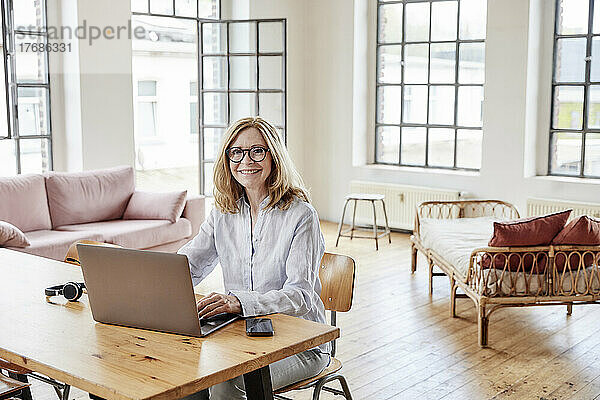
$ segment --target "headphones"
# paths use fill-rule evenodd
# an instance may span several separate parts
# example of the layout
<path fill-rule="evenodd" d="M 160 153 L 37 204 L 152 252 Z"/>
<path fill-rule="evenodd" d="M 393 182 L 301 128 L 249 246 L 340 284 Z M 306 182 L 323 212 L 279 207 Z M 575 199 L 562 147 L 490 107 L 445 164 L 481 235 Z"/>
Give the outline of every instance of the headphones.
<path fill-rule="evenodd" d="M 74 302 L 78 300 L 82 295 L 86 287 L 84 283 L 72 282 L 68 282 L 63 285 L 58 285 L 49 287 L 45 289 L 45 296 L 57 296 L 62 295 L 69 301 Z"/>

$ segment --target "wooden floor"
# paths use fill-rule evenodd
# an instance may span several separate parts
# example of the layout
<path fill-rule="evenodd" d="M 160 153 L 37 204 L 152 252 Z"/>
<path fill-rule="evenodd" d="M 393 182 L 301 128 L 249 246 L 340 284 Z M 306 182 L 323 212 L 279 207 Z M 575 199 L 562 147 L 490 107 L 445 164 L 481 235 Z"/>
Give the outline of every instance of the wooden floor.
<path fill-rule="evenodd" d="M 600 399 L 600 308 L 594 305 L 574 307 L 572 316 L 567 317 L 565 306 L 502 309 L 493 314 L 490 321 L 489 348 L 481 350 L 477 344 L 477 328 L 475 308 L 469 299 L 458 299 L 458 318 L 449 317 L 449 285 L 446 277 L 435 278 L 433 297 L 427 294 L 426 261 L 420 257 L 417 274 L 410 274 L 410 252 L 408 234 L 392 234 L 392 245 L 381 239 L 378 252 L 372 240 L 341 238 L 339 247 L 335 248 L 336 225 L 324 221 L 322 225 L 328 251 L 352 255 L 358 266 L 353 307 L 351 312 L 337 316 L 343 334 L 338 343 L 338 357 L 344 364 L 343 373 L 348 380 L 355 399 L 532 399 L 541 400 L 564 399 Z M 219 270 L 196 288 L 200 292 L 223 289 Z M 57 398 L 48 386 L 34 382 L 34 398 L 44 400 Z M 293 399 L 310 399 L 310 393 L 306 391 L 292 395 Z M 71 398 L 86 399 L 86 394 L 74 389 Z M 321 399 L 341 398 L 324 392 Z"/>

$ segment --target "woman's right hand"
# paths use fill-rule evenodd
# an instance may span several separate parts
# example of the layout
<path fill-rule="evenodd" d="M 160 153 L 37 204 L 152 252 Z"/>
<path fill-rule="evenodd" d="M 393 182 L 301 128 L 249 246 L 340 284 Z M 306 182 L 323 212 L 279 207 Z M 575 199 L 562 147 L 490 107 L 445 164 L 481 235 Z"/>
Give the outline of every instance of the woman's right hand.
<path fill-rule="evenodd" d="M 213 292 L 206 296 L 201 300 L 197 302 L 198 317 L 203 318 L 208 318 L 223 313 L 242 314 L 242 309 L 241 304 L 237 297 Z"/>

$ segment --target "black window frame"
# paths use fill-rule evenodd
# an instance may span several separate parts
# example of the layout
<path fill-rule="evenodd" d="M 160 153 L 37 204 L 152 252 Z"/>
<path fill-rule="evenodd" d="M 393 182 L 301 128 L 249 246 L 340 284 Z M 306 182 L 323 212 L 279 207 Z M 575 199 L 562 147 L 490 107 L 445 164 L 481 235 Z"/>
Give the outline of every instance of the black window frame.
<path fill-rule="evenodd" d="M 457 158 L 458 130 L 480 131 L 483 138 L 483 126 L 468 126 L 458 125 L 458 95 L 460 87 L 481 87 L 483 92 L 485 83 L 459 83 L 459 54 L 461 44 L 476 43 L 486 43 L 486 36 L 482 39 L 460 39 L 460 17 L 461 1 L 457 0 L 456 40 L 431 40 L 432 4 L 447 2 L 449 0 L 377 0 L 376 49 L 375 121 L 374 138 L 374 164 L 450 170 L 479 171 L 480 168 L 457 167 Z M 454 83 L 430 83 L 431 61 L 431 44 L 455 44 Z M 429 165 L 429 132 L 430 128 L 454 129 L 453 166 Z M 439 87 L 454 87 L 454 109 L 453 124 L 429 124 L 430 89 L 432 86 Z M 428 60 L 427 83 L 404 83 L 405 68 L 404 64 L 405 48 L 406 44 L 410 45 L 421 44 L 428 44 Z M 428 40 L 406 42 L 406 4 L 429 3 L 429 29 Z M 412 127 L 425 128 L 425 161 L 423 165 L 402 163 L 402 127 Z M 421 86 L 427 88 L 427 123 L 413 123 L 403 122 L 403 118 L 405 98 L 405 86 Z M 402 21 L 402 40 L 398 42 L 380 42 L 381 19 L 381 7 L 390 4 L 403 4 Z M 386 83 L 380 82 L 380 49 L 385 46 L 397 46 L 401 45 L 401 83 Z M 400 122 L 395 124 L 379 122 L 380 103 L 380 87 L 391 86 L 401 87 Z M 378 161 L 378 128 L 387 126 L 398 127 L 399 131 L 398 162 L 394 163 Z"/>

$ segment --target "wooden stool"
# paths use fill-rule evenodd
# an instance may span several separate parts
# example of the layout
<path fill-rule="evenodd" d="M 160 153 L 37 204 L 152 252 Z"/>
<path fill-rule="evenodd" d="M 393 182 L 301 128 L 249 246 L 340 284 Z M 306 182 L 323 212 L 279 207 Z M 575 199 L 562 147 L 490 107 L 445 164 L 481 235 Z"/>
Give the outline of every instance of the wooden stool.
<path fill-rule="evenodd" d="M 389 243 L 391 243 L 391 236 L 384 200 L 385 196 L 378 194 L 366 194 L 354 193 L 346 196 L 342 216 L 339 224 L 338 235 L 336 241 L 336 247 L 338 246 L 339 238 L 342 237 L 375 239 L 376 249 L 378 251 L 378 239 L 387 235 L 388 237 Z M 373 209 L 373 236 L 355 236 L 354 231 L 359 229 L 355 227 L 355 221 L 356 207 L 358 201 L 370 201 Z M 377 222 L 375 202 L 381 201 L 385 218 L 385 229 L 383 233 L 378 234 Z M 353 215 L 351 227 L 343 231 L 342 230 L 345 213 L 347 206 L 350 201 L 354 201 Z"/>

